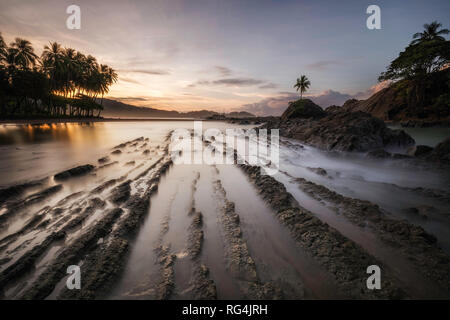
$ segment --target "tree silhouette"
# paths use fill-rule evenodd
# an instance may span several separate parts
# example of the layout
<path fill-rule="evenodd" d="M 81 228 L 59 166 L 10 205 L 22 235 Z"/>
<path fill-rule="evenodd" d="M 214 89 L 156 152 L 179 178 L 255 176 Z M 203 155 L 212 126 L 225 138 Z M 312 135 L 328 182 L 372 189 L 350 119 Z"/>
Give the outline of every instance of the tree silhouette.
<path fill-rule="evenodd" d="M 294 86 L 298 92 L 299 90 L 300 92 L 300 99 L 302 99 L 302 96 L 303 92 L 306 92 L 310 85 L 311 84 L 309 80 L 305 75 L 301 75 L 301 77 L 296 79 L 298 80 Z"/>

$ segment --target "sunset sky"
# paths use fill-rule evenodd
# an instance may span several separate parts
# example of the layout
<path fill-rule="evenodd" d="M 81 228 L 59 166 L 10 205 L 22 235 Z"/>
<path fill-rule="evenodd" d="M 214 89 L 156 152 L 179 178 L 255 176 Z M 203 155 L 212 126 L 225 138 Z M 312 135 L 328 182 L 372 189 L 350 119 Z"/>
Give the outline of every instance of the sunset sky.
<path fill-rule="evenodd" d="M 310 92 L 323 107 L 333 104 L 340 104 L 350 97 L 365 98 L 377 89 L 377 78 L 387 65 L 411 40 L 413 34 L 422 30 L 422 25 L 437 20 L 450 29 L 450 0 L 408 1 L 366 1 L 362 0 L 348 1 L 191 0 L 99 1 L 69 0 L 0 0 L 0 31 L 8 44 L 17 36 L 30 40 L 39 55 L 48 41 L 56 41 L 85 53 L 94 55 L 102 63 L 106 63 L 118 71 L 120 81 L 112 87 L 108 96 L 135 105 L 182 111 L 205 109 L 217 111 L 246 110 L 260 114 L 278 114 L 286 105 L 286 101 L 295 98 L 294 81 L 301 74 L 307 74 L 312 84 Z M 367 30 L 366 25 L 366 9 L 371 3 L 381 6 L 381 30 Z M 81 30 L 66 29 L 66 7 L 74 3 L 81 7 Z"/>

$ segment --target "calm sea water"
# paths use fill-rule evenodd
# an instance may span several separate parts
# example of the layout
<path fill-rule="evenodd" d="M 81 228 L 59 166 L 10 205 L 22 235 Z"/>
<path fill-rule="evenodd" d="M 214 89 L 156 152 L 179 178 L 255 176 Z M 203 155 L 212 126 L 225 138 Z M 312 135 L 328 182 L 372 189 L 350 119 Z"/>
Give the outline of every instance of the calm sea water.
<path fill-rule="evenodd" d="M 170 244 L 173 252 L 181 262 L 186 255 L 184 249 L 190 221 L 187 215 L 195 199 L 196 209 L 203 213 L 205 237 L 202 258 L 211 270 L 211 276 L 217 285 L 219 298 L 240 298 L 239 294 L 228 278 L 221 255 L 220 225 L 218 220 L 224 200 L 233 201 L 240 218 L 242 231 L 250 252 L 260 269 L 263 279 L 279 278 L 294 284 L 301 278 L 312 291 L 308 297 L 332 297 L 320 270 L 307 254 L 298 249 L 284 228 L 247 178 L 236 165 L 174 165 L 162 178 L 156 194 L 152 197 L 150 210 L 131 250 L 123 276 L 106 298 L 145 298 L 151 283 L 153 272 L 158 272 L 153 248 L 158 241 L 162 225 L 169 222 L 169 231 L 164 237 L 164 244 Z M 398 269 L 404 263 L 397 260 L 397 255 L 389 250 L 368 230 L 356 226 L 329 208 L 329 204 L 315 199 L 300 190 L 294 178 L 304 178 L 345 196 L 370 201 L 377 204 L 393 219 L 405 219 L 420 226 L 437 237 L 439 246 L 450 253 L 450 218 L 447 204 L 413 189 L 419 187 L 450 192 L 450 172 L 430 166 L 418 167 L 402 160 L 371 159 L 362 154 L 331 153 L 302 145 L 298 141 L 282 139 L 280 145 L 279 172 L 273 177 L 281 182 L 300 204 L 322 220 L 378 257 L 382 258 Z M 42 188 L 55 184 L 51 176 L 57 172 L 87 163 L 99 166 L 97 159 L 108 155 L 115 164 L 85 176 L 68 180 L 60 192 L 42 202 L 37 203 L 18 215 L 0 230 L 0 239 L 18 231 L 32 219 L 34 214 L 46 206 L 54 206 L 69 195 L 88 192 L 106 181 L 126 175 L 132 180 L 160 157 L 170 131 L 177 128 L 194 129 L 193 121 L 139 121 L 41 125 L 0 125 L 0 187 L 38 178 L 50 177 Z M 3 253 L 16 252 L 8 263 L 0 266 L 0 273 L 31 247 L 44 239 L 52 229 L 45 228 L 36 233 L 26 234 L 11 244 Z M 410 132 L 419 144 L 434 145 L 445 137 L 446 130 L 415 129 Z M 51 248 L 27 280 L 30 284 L 56 255 L 63 245 L 59 244 Z M 183 263 L 177 265 L 177 285 L 182 289 L 174 294 L 176 298 L 183 298 L 184 285 L 188 286 L 188 275 L 183 276 Z M 149 138 L 148 142 L 140 142 L 138 146 L 127 145 L 120 155 L 111 155 L 112 147 L 140 137 Z M 83 224 L 83 228 L 68 236 L 68 241 L 75 238 L 104 214 L 104 210 L 99 210 Z M 408 213 L 408 209 L 420 206 L 432 207 L 433 211 L 427 219 Z M 214 128 L 221 130 L 238 127 L 228 123 L 203 121 L 203 129 Z M 6 296 L 13 298 L 23 289 L 20 283 L 7 291 Z M 214 185 L 220 179 L 226 193 L 218 194 Z M 327 175 L 318 175 L 310 169 L 319 167 L 325 169 Z M 100 196 L 108 201 L 108 190 Z M 0 214 L 8 208 L 0 206 Z M 142 151 L 146 148 L 152 151 L 147 154 Z M 143 192 L 139 187 L 132 192 Z M 73 206 L 78 205 L 76 197 Z"/>
<path fill-rule="evenodd" d="M 404 128 L 400 126 L 396 125 L 388 126 L 393 129 L 402 129 L 415 139 L 417 145 L 425 145 L 429 146 L 434 147 L 439 143 L 450 136 L 450 127 L 422 128 Z"/>
<path fill-rule="evenodd" d="M 109 153 L 111 148 L 119 144 L 142 136 L 149 137 L 152 143 L 161 143 L 172 129 L 181 128 L 193 129 L 193 121 L 141 121 L 133 122 L 126 121 L 120 122 L 73 123 L 34 125 L 0 125 L 0 186 L 48 176 L 60 171 L 79 165 L 90 163 L 95 164 L 99 158 Z M 232 126 L 221 122 L 203 122 L 203 128 L 206 129 L 211 127 L 219 129 Z"/>

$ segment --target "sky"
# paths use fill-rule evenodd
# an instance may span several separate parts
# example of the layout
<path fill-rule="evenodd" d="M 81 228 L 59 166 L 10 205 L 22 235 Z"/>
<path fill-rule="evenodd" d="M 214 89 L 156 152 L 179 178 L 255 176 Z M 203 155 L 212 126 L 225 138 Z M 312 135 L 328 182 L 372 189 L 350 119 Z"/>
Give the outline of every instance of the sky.
<path fill-rule="evenodd" d="M 107 64 L 118 71 L 119 81 L 111 87 L 108 97 L 130 104 L 169 110 L 186 111 L 206 109 L 221 112 L 244 110 L 261 115 L 278 115 L 285 109 L 289 100 L 297 99 L 298 95 L 293 87 L 297 77 L 304 73 L 311 80 L 311 87 L 306 94 L 323 107 L 341 104 L 349 98 L 366 98 L 384 86 L 376 81 L 379 75 L 386 67 L 410 42 L 414 33 L 422 31 L 423 24 L 437 20 L 450 29 L 450 0 L 326 1 L 278 0 L 92 0 L 0 0 L 0 31 L 8 44 L 17 36 L 31 41 L 37 53 L 41 53 L 44 46 L 52 41 L 96 57 L 99 62 Z M 71 30 L 66 27 L 67 6 L 77 4 L 81 10 L 81 30 Z M 374 4 L 381 8 L 381 30 L 370 30 L 366 27 L 367 7 Z"/>

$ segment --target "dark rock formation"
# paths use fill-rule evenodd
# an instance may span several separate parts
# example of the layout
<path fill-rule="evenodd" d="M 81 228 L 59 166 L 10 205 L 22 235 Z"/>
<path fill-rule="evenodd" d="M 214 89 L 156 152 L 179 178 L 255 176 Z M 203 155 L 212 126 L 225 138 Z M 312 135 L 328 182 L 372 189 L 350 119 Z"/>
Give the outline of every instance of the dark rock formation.
<path fill-rule="evenodd" d="M 5 201 L 11 198 L 15 199 L 20 196 L 27 190 L 34 187 L 41 186 L 46 179 L 42 179 L 40 180 L 32 181 L 21 184 L 11 186 L 3 188 L 0 189 L 0 203 Z"/>
<path fill-rule="evenodd" d="M 285 121 L 289 119 L 300 118 L 310 118 L 317 119 L 322 117 L 326 115 L 325 111 L 319 106 L 314 103 L 308 99 L 303 99 L 291 102 L 290 102 L 288 107 L 281 116 L 281 120 Z"/>
<path fill-rule="evenodd" d="M 68 179 L 72 177 L 79 176 L 86 174 L 90 172 L 95 168 L 93 165 L 87 164 L 88 165 L 83 165 L 55 174 L 54 177 L 55 180 L 64 180 Z"/>
<path fill-rule="evenodd" d="M 98 160 L 99 163 L 105 163 L 110 161 L 110 158 L 108 156 L 104 156 L 106 157 L 103 157 L 99 159 Z"/>
<path fill-rule="evenodd" d="M 430 159 L 433 160 L 441 162 L 450 163 L 450 137 L 437 145 L 431 153 L 430 155 Z"/>
<path fill-rule="evenodd" d="M 371 150 L 389 148 L 402 148 L 414 145 L 414 140 L 402 130 L 394 130 L 387 128 L 384 122 L 364 112 L 351 112 L 343 110 L 342 112 L 336 112 L 336 108 L 331 109 L 331 112 L 325 112 L 319 106 L 315 105 L 308 99 L 303 108 L 295 109 L 291 104 L 281 118 L 270 119 L 263 128 L 274 129 L 280 129 L 280 134 L 285 137 L 297 139 L 303 142 L 319 148 L 329 150 L 366 152 Z"/>
<path fill-rule="evenodd" d="M 343 108 L 340 106 L 332 105 L 328 107 L 324 110 L 328 113 L 332 113 L 339 112 L 343 111 Z"/>
<path fill-rule="evenodd" d="M 326 176 L 327 175 L 327 171 L 324 169 L 320 167 L 317 168 L 307 167 L 308 171 L 309 169 L 310 171 L 322 176 Z"/>
<path fill-rule="evenodd" d="M 412 156 L 419 157 L 424 157 L 429 155 L 433 150 L 433 148 L 425 145 L 418 145 L 408 149 L 407 153 Z"/>

